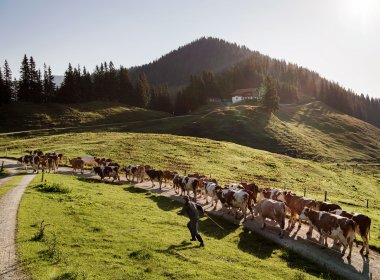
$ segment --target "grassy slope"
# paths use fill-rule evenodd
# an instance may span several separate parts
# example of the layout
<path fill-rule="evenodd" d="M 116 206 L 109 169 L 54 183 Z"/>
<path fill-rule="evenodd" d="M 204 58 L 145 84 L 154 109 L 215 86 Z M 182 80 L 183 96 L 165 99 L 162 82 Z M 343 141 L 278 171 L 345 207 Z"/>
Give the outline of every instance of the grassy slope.
<path fill-rule="evenodd" d="M 87 125 L 93 125 L 105 123 L 122 122 L 152 119 L 170 116 L 169 114 L 162 112 L 147 110 L 141 108 L 126 106 L 122 104 L 113 102 L 90 102 L 86 103 L 72 104 L 68 105 L 55 103 L 45 104 L 22 103 L 12 104 L 5 106 L 0 106 L 0 120 L 1 124 L 0 132 L 14 131 L 34 129 L 56 127 Z"/>
<path fill-rule="evenodd" d="M 56 175 L 46 175 L 47 182 L 58 182 L 72 189 L 71 193 L 63 194 L 42 193 L 30 186 L 22 199 L 19 214 L 18 242 L 21 261 L 34 279 L 223 279 L 261 279 L 263 274 L 269 279 L 313 279 L 317 277 L 330 278 L 329 274 L 321 274 L 322 269 L 304 260 L 295 254 L 261 238 L 248 231 L 217 219 L 226 229 L 221 230 L 205 217 L 200 223 L 200 229 L 205 238 L 206 248 L 196 248 L 197 243 L 189 243 L 189 234 L 185 225 L 188 219 L 175 215 L 182 205 L 169 199 L 140 191 L 132 187 L 82 181 L 72 176 Z M 31 241 L 42 220 L 49 224 L 41 241 Z"/>
<path fill-rule="evenodd" d="M 257 107 L 251 104 L 240 104 L 229 106 L 223 106 L 212 104 L 206 106 L 192 115 L 160 120 L 154 120 L 170 115 L 165 113 L 128 107 L 124 107 L 117 103 L 100 103 L 94 102 L 67 106 L 63 105 L 53 104 L 49 107 L 38 105 L 30 105 L 29 111 L 40 113 L 24 114 L 26 106 L 12 107 L 5 107 L 5 113 L 0 113 L 0 118 L 6 116 L 2 130 L 21 130 L 27 128 L 41 128 L 54 126 L 83 125 L 126 122 L 136 120 L 147 120 L 143 123 L 117 124 L 109 127 L 91 128 L 91 131 L 125 131 L 155 133 L 165 133 L 188 136 L 201 137 L 217 140 L 228 141 L 255 148 L 302 158 L 320 161 L 339 162 L 380 162 L 380 129 L 362 121 L 337 112 L 320 102 L 316 102 L 295 106 L 281 106 L 280 110 L 274 115 L 269 116 L 265 114 Z M 69 129 L 74 132 L 90 130 L 87 128 Z M 52 133 L 41 132 L 40 135 Z M 31 120 L 37 120 L 34 125 Z"/>
<path fill-rule="evenodd" d="M 192 116 L 187 116 L 177 119 L 150 121 L 143 125 L 129 125 L 119 128 L 119 130 L 141 132 L 167 133 L 199 137 L 205 137 L 211 139 L 228 141 L 255 148 L 298 157 L 321 161 L 339 162 L 354 161 L 359 162 L 380 161 L 380 129 L 354 118 L 331 110 L 321 102 L 314 102 L 308 104 L 296 106 L 282 106 L 278 114 L 269 116 L 261 111 L 258 107 L 248 104 L 216 107 L 201 111 Z"/>
<path fill-rule="evenodd" d="M 377 213 L 380 202 L 380 178 L 360 171 L 352 173 L 351 169 L 342 169 L 332 164 L 322 164 L 257 150 L 231 143 L 214 141 L 206 139 L 166 135 L 108 132 L 104 133 L 70 133 L 21 139 L 14 138 L 8 142 L 9 137 L 0 137 L 0 152 L 7 146 L 9 155 L 16 156 L 20 155 L 20 150 L 28 148 L 41 148 L 46 151 L 59 151 L 70 157 L 89 154 L 99 156 L 109 156 L 121 164 L 142 163 L 148 163 L 158 168 L 165 168 L 180 169 L 172 166 L 188 162 L 191 170 L 210 174 L 222 183 L 226 183 L 239 181 L 241 176 L 248 181 L 255 181 L 261 186 L 277 187 L 292 190 L 302 194 L 305 186 L 308 196 L 323 200 L 324 191 L 328 191 L 328 199 L 341 204 L 344 208 L 367 214 L 372 218 L 373 223 L 370 244 L 380 248 L 380 218 Z M 369 199 L 370 209 L 364 208 L 366 199 Z"/>

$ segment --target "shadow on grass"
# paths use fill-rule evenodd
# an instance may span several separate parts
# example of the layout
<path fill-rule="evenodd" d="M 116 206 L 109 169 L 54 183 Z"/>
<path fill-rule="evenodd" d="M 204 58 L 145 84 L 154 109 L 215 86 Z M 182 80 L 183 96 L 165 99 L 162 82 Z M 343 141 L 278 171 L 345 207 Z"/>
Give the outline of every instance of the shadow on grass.
<path fill-rule="evenodd" d="M 156 195 L 152 195 L 148 197 L 148 198 L 155 202 L 159 208 L 165 211 L 171 211 L 178 208 L 183 206 L 183 204 L 179 202 L 163 196 Z"/>
<path fill-rule="evenodd" d="M 124 187 L 123 190 L 131 193 L 151 193 L 147 190 L 143 190 L 145 189 L 138 188 L 131 186 L 129 187 Z"/>
<path fill-rule="evenodd" d="M 111 182 L 113 181 L 103 180 L 103 182 L 100 178 L 98 179 L 94 178 L 78 177 L 77 176 L 77 180 L 84 182 L 91 183 L 102 183 L 112 185 L 121 185 L 124 183 L 121 181 L 117 181 Z"/>
<path fill-rule="evenodd" d="M 240 235 L 239 234 L 240 239 L 238 244 L 238 248 L 243 251 L 253 255 L 261 259 L 266 259 L 272 256 L 273 251 L 282 248 L 282 247 L 273 242 L 270 241 L 259 236 L 250 230 L 245 227 Z"/>
<path fill-rule="evenodd" d="M 182 255 L 177 253 L 177 251 L 182 251 L 197 248 L 199 247 L 199 243 L 197 242 L 191 243 L 193 242 L 186 241 L 182 241 L 180 244 L 176 245 L 170 245 L 167 249 L 161 250 L 156 250 L 156 252 L 165 254 L 170 255 L 174 255 L 178 257 L 179 259 L 183 260 L 187 260 L 187 258 Z"/>
<path fill-rule="evenodd" d="M 209 237 L 212 237 L 217 239 L 221 239 L 225 237 L 238 229 L 239 227 L 238 225 L 231 223 L 220 217 L 214 216 L 212 216 L 213 221 L 209 218 L 201 220 L 200 219 L 199 225 L 199 229 L 200 233 L 205 235 Z M 224 228 L 222 229 L 214 223 L 214 221 Z"/>
<path fill-rule="evenodd" d="M 183 204 L 177 201 L 171 199 L 167 197 L 158 195 L 153 193 L 149 190 L 145 190 L 131 186 L 129 187 L 124 187 L 123 190 L 124 190 L 131 193 L 136 193 L 145 194 L 148 199 L 150 199 L 155 202 L 160 209 L 166 211 L 171 211 L 178 208 L 182 206 Z"/>
<path fill-rule="evenodd" d="M 279 257 L 282 259 L 286 262 L 288 267 L 293 268 L 300 269 L 304 271 L 309 274 L 311 274 L 317 277 L 325 279 L 341 279 L 341 278 L 334 274 L 328 271 L 322 267 L 313 262 L 306 260 L 305 258 L 298 254 L 290 250 L 286 249 L 284 249 L 282 255 Z"/>

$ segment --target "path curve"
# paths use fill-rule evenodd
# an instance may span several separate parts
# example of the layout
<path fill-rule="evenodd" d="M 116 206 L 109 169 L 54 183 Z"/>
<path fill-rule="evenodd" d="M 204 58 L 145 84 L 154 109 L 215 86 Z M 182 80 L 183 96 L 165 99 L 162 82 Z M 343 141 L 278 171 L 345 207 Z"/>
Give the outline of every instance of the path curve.
<path fill-rule="evenodd" d="M 329 239 L 329 249 L 325 249 L 318 244 L 315 238 L 320 235 L 313 231 L 313 240 L 307 239 L 306 234 L 308 227 L 303 225 L 297 233 L 295 228 L 292 232 L 285 234 L 285 238 L 279 239 L 279 228 L 276 224 L 266 221 L 267 226 L 265 230 L 261 230 L 261 219 L 257 218 L 251 221 L 251 216 L 247 216 L 247 221 L 243 226 L 249 229 L 267 239 L 269 239 L 282 246 L 290 249 L 296 252 L 300 255 L 339 275 L 345 279 L 367 279 L 380 280 L 380 254 L 370 249 L 370 254 L 368 259 L 362 257 L 359 252 L 361 245 L 353 248 L 351 261 L 349 263 L 346 257 L 341 258 L 339 253 L 331 249 L 332 242 Z M 135 185 L 135 187 L 150 191 L 178 201 L 183 202 L 183 200 L 170 186 L 164 187 L 160 191 L 156 182 L 153 189 L 151 182 L 144 182 Z M 221 207 L 220 202 L 216 211 L 213 211 L 210 203 L 206 205 L 204 199 L 197 198 L 197 202 L 201 204 L 206 210 L 216 216 L 220 216 L 231 222 L 236 223 L 235 219 L 232 215 L 224 214 L 220 211 Z M 285 221 L 287 226 L 288 220 Z"/>
<path fill-rule="evenodd" d="M 18 265 L 18 261 L 16 249 L 17 218 L 19 204 L 23 194 L 28 185 L 29 185 L 35 176 L 34 174 L 25 174 L 17 185 L 17 186 L 9 190 L 0 200 L 0 279 L 4 280 L 27 279 L 27 278 L 22 272 Z"/>

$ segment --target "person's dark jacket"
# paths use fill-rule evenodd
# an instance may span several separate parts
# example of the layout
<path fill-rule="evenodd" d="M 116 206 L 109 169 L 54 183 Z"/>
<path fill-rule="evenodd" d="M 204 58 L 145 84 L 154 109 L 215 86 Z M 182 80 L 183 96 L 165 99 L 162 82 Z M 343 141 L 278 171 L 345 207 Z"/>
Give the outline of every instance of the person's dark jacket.
<path fill-rule="evenodd" d="M 198 221 L 200 217 L 204 216 L 204 210 L 202 206 L 191 201 L 190 201 L 184 205 L 182 209 L 177 214 L 182 215 L 186 215 L 191 219 L 189 220 Z"/>

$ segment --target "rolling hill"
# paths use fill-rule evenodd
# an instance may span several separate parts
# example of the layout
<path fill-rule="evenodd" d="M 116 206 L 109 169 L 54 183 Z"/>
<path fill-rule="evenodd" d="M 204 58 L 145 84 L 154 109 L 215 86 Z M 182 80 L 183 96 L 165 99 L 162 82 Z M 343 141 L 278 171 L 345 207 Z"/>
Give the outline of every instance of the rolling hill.
<path fill-rule="evenodd" d="M 75 104 L 71 104 L 49 103 L 45 104 L 23 103 L 18 102 L 6 105 L 0 106 L 0 121 L 1 123 L 0 132 L 20 131 L 25 130 L 75 126 L 93 125 L 143 120 L 167 117 L 171 115 L 160 111 L 152 111 L 137 107 L 127 106 L 124 104 L 116 102 L 91 102 Z"/>
<path fill-rule="evenodd" d="M 8 107 L 1 127 L 3 131 L 11 131 L 55 127 L 74 127 L 64 130 L 74 132 L 86 132 L 109 131 L 155 133 L 200 137 L 231 142 L 249 147 L 311 160 L 325 162 L 380 163 L 380 129 L 360 120 L 339 112 L 319 101 L 314 101 L 303 104 L 295 105 L 282 105 L 277 113 L 269 116 L 253 103 L 244 103 L 232 105 L 212 104 L 205 106 L 189 115 L 174 117 L 170 114 L 133 107 L 127 107 L 117 103 L 99 103 L 95 102 L 72 105 L 64 105 L 52 104 L 48 106 L 34 105 L 14 108 Z M 49 135 L 59 133 L 57 130 L 48 132 L 32 132 L 28 135 L 35 136 L 45 134 Z M 93 125 L 112 124 L 107 126 L 97 127 L 84 127 Z M 30 113 L 25 116 L 23 109 L 30 108 Z"/>
<path fill-rule="evenodd" d="M 314 101 L 306 104 L 281 106 L 279 112 L 274 115 L 269 116 L 258 107 L 249 103 L 237 105 L 214 107 L 207 107 L 191 115 L 173 119 L 153 120 L 140 125 L 130 125 L 118 127 L 118 131 L 128 131 L 158 133 L 168 133 L 177 135 L 192 136 L 232 142 L 254 148 L 288 155 L 294 157 L 310 159 L 318 161 L 339 162 L 380 162 L 380 129 L 360 120 L 341 113 L 318 101 Z"/>

